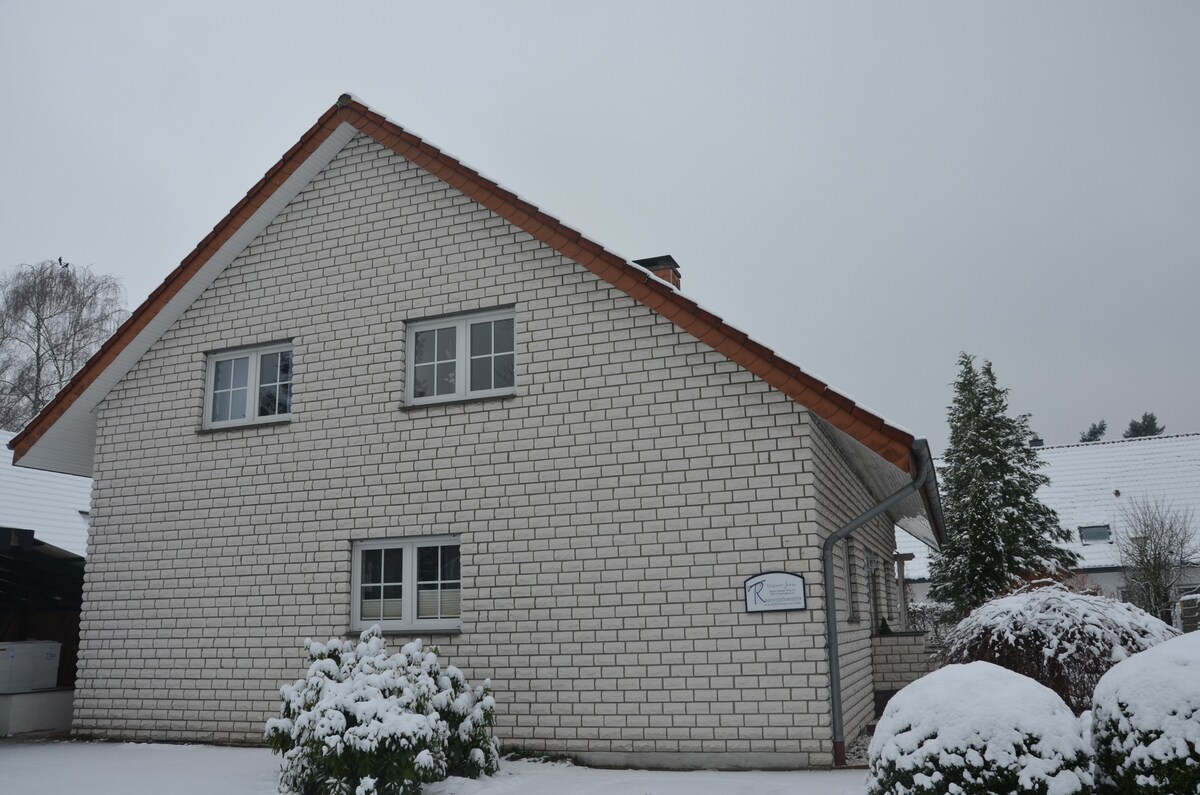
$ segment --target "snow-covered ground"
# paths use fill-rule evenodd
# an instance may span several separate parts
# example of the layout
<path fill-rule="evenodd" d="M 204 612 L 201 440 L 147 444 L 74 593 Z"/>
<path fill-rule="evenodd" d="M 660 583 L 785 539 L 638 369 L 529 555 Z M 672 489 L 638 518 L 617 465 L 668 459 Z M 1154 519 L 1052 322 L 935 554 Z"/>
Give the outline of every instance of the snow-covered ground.
<path fill-rule="evenodd" d="M 0 743 L 0 791 L 7 795 L 77 795 L 82 793 L 134 795 L 273 795 L 276 791 L 278 761 L 268 750 L 189 745 L 126 744 L 69 742 L 6 742 Z M 623 792 L 633 795 L 724 795 L 728 793 L 753 793 L 757 795 L 862 795 L 865 791 L 865 776 L 862 770 L 797 772 L 663 772 L 597 769 L 523 761 L 506 761 L 497 776 L 478 780 L 452 779 L 425 787 L 425 795 L 606 795 Z"/>

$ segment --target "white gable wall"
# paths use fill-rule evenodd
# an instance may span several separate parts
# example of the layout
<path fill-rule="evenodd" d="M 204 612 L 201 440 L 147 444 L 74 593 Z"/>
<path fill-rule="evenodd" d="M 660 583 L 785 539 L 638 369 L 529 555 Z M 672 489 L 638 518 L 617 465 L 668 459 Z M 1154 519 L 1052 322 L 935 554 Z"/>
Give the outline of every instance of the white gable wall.
<path fill-rule="evenodd" d="M 459 534 L 463 549 L 464 611 L 461 634 L 433 637 L 448 659 L 474 678 L 490 677 L 497 689 L 499 734 L 507 743 L 620 760 L 631 754 L 695 754 L 698 762 L 766 754 L 790 766 L 831 763 L 818 535 L 809 417 L 801 407 L 662 318 L 382 146 L 360 135 L 261 234 L 151 348 L 99 407 L 93 549 L 87 576 L 75 728 L 89 735 L 256 742 L 278 703 L 278 685 L 303 673 L 301 640 L 348 633 L 352 540 Z M 505 305 L 516 306 L 518 390 L 512 398 L 416 408 L 404 407 L 405 320 Z M 294 418 L 286 425 L 201 432 L 206 351 L 284 339 L 294 341 Z M 814 609 L 796 613 L 743 613 L 743 579 L 775 568 L 805 574 Z"/>

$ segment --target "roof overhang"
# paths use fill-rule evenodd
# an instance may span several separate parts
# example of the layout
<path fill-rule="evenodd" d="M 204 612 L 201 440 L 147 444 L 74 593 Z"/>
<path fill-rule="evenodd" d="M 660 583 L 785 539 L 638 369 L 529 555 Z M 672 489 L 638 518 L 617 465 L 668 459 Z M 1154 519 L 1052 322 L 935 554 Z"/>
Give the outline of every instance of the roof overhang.
<path fill-rule="evenodd" d="M 875 500 L 881 502 L 916 478 L 923 461 L 928 466 L 930 474 L 917 492 L 899 503 L 888 512 L 889 519 L 897 526 L 932 548 L 940 549 L 945 540 L 945 532 L 934 464 L 929 446 L 925 439 L 914 439 L 910 447 L 910 466 L 907 473 L 891 465 L 861 443 L 828 423 L 818 419 L 833 439 L 850 465 L 860 477 Z"/>

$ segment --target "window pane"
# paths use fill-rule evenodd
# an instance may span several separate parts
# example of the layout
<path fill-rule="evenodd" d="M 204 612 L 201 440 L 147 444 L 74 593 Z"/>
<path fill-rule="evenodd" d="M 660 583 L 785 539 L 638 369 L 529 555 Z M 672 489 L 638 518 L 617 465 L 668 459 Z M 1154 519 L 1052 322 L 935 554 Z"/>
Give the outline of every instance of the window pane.
<path fill-rule="evenodd" d="M 422 619 L 435 618 L 440 617 L 439 600 L 439 593 L 437 583 L 425 585 L 418 585 L 417 617 Z"/>
<path fill-rule="evenodd" d="M 380 588 L 376 587 L 372 588 L 363 588 L 360 603 L 360 616 L 363 621 L 379 621 L 382 617 L 382 601 L 379 596 Z"/>
<path fill-rule="evenodd" d="M 403 618 L 403 586 L 385 586 L 383 589 L 383 602 L 382 615 L 383 619 L 396 620 Z"/>
<path fill-rule="evenodd" d="M 478 356 L 492 352 L 492 323 L 489 322 L 471 324 L 470 339 L 471 343 L 469 352 L 471 356 Z"/>
<path fill-rule="evenodd" d="M 228 419 L 229 405 L 230 396 L 228 392 L 213 393 L 212 400 L 211 421 L 216 422 L 223 421 Z"/>
<path fill-rule="evenodd" d="M 442 618 L 455 618 L 460 617 L 460 596 L 461 592 L 458 583 L 442 586 L 440 598 L 440 613 Z"/>
<path fill-rule="evenodd" d="M 277 398 L 278 404 L 278 414 L 282 415 L 286 414 L 290 414 L 291 392 L 291 385 L 287 383 L 283 383 L 278 388 L 278 393 Z"/>
<path fill-rule="evenodd" d="M 438 547 L 419 547 L 417 551 L 418 581 L 437 581 L 439 568 L 438 561 Z"/>
<path fill-rule="evenodd" d="M 458 545 L 447 545 L 441 547 L 441 580 L 452 580 L 456 581 L 460 579 L 460 549 Z"/>
<path fill-rule="evenodd" d="M 455 358 L 456 342 L 456 329 L 452 327 L 437 330 L 437 361 L 443 361 Z"/>
<path fill-rule="evenodd" d="M 494 356 L 493 382 L 492 387 L 497 389 L 513 387 L 515 382 L 514 373 L 514 355 L 510 353 Z"/>
<path fill-rule="evenodd" d="M 454 362 L 436 364 L 436 394 L 439 395 L 455 394 L 455 363 Z"/>
<path fill-rule="evenodd" d="M 369 586 L 361 588 L 360 613 L 360 617 L 366 621 L 379 621 L 382 617 L 382 611 L 381 588 L 377 586 Z"/>
<path fill-rule="evenodd" d="M 495 320 L 493 333 L 494 337 L 493 346 L 493 351 L 497 353 L 506 352 L 510 352 L 514 350 L 514 321 L 511 319 Z"/>
<path fill-rule="evenodd" d="M 284 351 L 279 354 L 279 382 L 291 382 L 292 360 L 292 351 Z"/>
<path fill-rule="evenodd" d="M 249 357 L 242 357 L 233 360 L 233 369 L 232 386 L 235 388 L 244 388 L 247 384 Z"/>
<path fill-rule="evenodd" d="M 479 358 L 473 358 L 471 361 L 471 378 L 470 389 L 474 391 L 487 390 L 492 388 L 492 359 L 489 355 Z"/>
<path fill-rule="evenodd" d="M 278 353 L 271 353 L 260 356 L 260 383 L 265 384 L 273 384 L 277 382 L 279 355 Z"/>
<path fill-rule="evenodd" d="M 259 389 L 258 412 L 258 416 L 271 416 L 276 414 L 276 386 L 266 386 Z"/>
<path fill-rule="evenodd" d="M 382 568 L 382 558 L 383 550 L 373 549 L 361 550 L 361 582 L 365 584 L 376 583 L 381 582 Z"/>
<path fill-rule="evenodd" d="M 394 549 L 388 549 L 384 551 L 384 581 L 390 583 L 399 583 L 403 581 L 403 549 L 398 548 Z"/>
<path fill-rule="evenodd" d="M 413 391 L 414 397 L 426 397 L 433 395 L 433 382 L 435 374 L 435 369 L 434 365 L 419 365 L 414 368 L 414 382 Z"/>
<path fill-rule="evenodd" d="M 230 392 L 231 398 L 231 402 L 229 414 L 229 419 L 244 419 L 246 415 L 247 388 L 243 388 L 235 389 Z M 236 367 L 235 369 L 235 382 L 236 380 Z M 244 363 L 246 360 L 239 360 Z"/>
<path fill-rule="evenodd" d="M 229 360 L 215 362 L 215 367 L 214 390 L 219 391 L 227 390 L 231 387 L 232 367 L 232 361 Z"/>
<path fill-rule="evenodd" d="M 428 363 L 434 361 L 434 351 L 435 331 L 420 331 L 415 334 L 414 362 L 419 363 Z"/>

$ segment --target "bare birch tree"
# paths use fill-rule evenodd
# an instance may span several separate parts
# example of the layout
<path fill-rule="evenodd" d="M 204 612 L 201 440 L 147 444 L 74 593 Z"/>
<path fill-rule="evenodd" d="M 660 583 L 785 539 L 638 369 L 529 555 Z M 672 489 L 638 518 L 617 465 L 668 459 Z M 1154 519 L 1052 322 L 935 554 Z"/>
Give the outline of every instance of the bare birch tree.
<path fill-rule="evenodd" d="M 1193 526 L 1194 516 L 1190 510 L 1179 509 L 1161 500 L 1138 498 L 1125 505 L 1121 512 L 1121 527 L 1114 537 L 1124 574 L 1129 600 L 1141 608 L 1165 621 L 1169 621 L 1177 589 L 1188 566 L 1200 565 L 1200 534 Z"/>
<path fill-rule="evenodd" d="M 37 414 L 69 380 L 126 317 L 123 289 L 117 277 L 96 274 L 86 267 L 65 263 L 61 260 L 19 265 L 12 274 L 0 279 L 0 428 L 17 431 Z"/>

